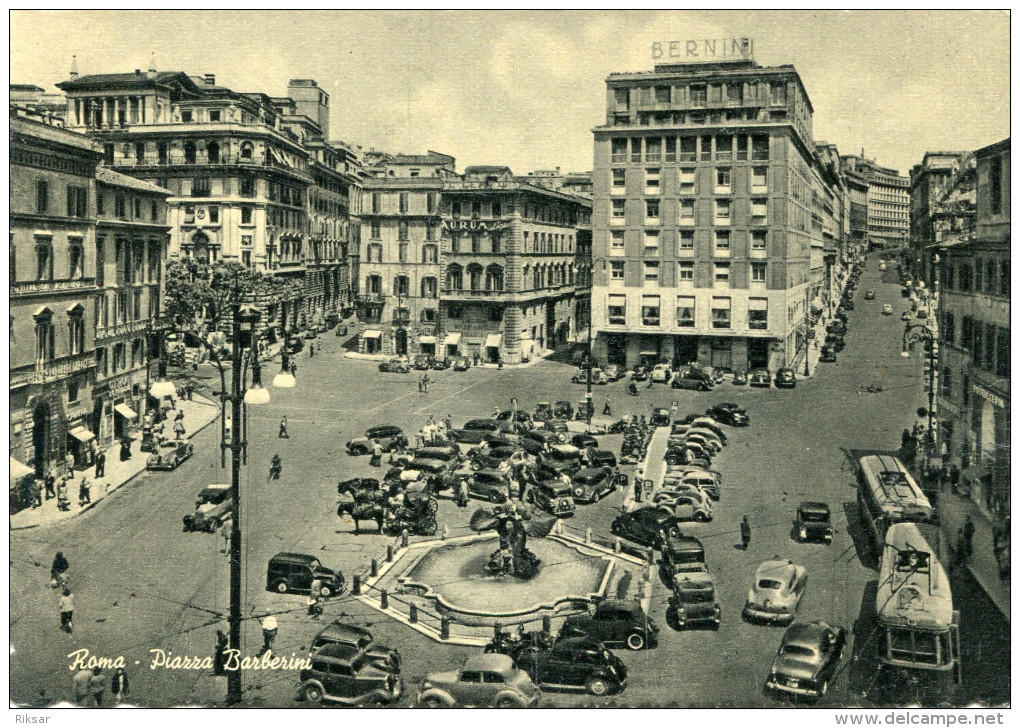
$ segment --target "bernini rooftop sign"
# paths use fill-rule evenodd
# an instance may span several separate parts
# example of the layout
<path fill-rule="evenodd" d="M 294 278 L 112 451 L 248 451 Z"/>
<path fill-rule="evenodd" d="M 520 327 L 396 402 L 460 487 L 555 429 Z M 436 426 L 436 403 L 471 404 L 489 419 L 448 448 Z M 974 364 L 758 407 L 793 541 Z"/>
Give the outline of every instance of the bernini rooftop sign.
<path fill-rule="evenodd" d="M 722 39 L 661 41 L 652 43 L 652 58 L 656 60 L 667 59 L 674 63 L 695 62 L 728 61 L 753 60 L 753 38 L 728 38 Z"/>

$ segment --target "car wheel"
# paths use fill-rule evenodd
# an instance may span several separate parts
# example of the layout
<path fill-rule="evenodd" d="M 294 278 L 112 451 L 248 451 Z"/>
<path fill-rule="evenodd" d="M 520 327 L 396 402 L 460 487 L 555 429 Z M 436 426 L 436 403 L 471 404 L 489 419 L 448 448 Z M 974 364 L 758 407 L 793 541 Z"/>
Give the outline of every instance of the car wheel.
<path fill-rule="evenodd" d="M 471 470 L 476 471 L 480 470 L 482 467 L 481 463 L 477 461 L 472 461 L 470 466 Z"/>
<path fill-rule="evenodd" d="M 614 521 L 611 525 L 610 529 L 612 534 L 617 535 L 622 535 L 622 528 L 619 524 Z"/>
<path fill-rule="evenodd" d="M 286 580 L 279 580 L 274 586 L 275 591 L 282 594 L 288 592 L 289 586 Z"/>
<path fill-rule="evenodd" d="M 304 696 L 307 701 L 311 703 L 320 703 L 323 698 L 323 691 L 321 687 L 317 685 L 307 685 L 304 690 Z"/>
<path fill-rule="evenodd" d="M 422 705 L 429 708 L 438 708 L 443 707 L 443 703 L 439 699 L 435 697 L 430 697 L 423 700 L 421 704 Z"/>
<path fill-rule="evenodd" d="M 498 504 L 504 502 L 505 498 L 502 494 L 496 491 L 490 492 L 489 498 L 490 502 Z"/>
<path fill-rule="evenodd" d="M 646 643 L 644 635 L 640 633 L 632 633 L 627 638 L 626 643 L 628 648 L 635 651 L 642 650 L 645 646 Z"/>
<path fill-rule="evenodd" d="M 323 598 L 328 598 L 333 596 L 333 591 L 331 587 L 327 586 L 322 586 L 320 589 L 320 596 Z"/>
<path fill-rule="evenodd" d="M 594 696 L 602 696 L 607 695 L 610 691 L 610 684 L 604 678 L 598 677 L 593 677 L 586 683 L 586 689 L 588 693 Z"/>
<path fill-rule="evenodd" d="M 583 498 L 584 494 L 584 490 L 582 487 L 578 487 L 573 490 L 573 495 L 575 499 Z"/>
<path fill-rule="evenodd" d="M 496 701 L 495 706 L 497 708 L 509 708 L 518 707 L 519 703 L 513 699 L 509 697 L 502 697 Z"/>
<path fill-rule="evenodd" d="M 680 530 L 676 525 L 669 527 L 668 535 L 672 538 L 678 538 L 682 535 Z"/>
<path fill-rule="evenodd" d="M 710 520 L 708 514 L 703 512 L 696 512 L 694 515 L 694 520 L 698 522 L 706 522 Z"/>

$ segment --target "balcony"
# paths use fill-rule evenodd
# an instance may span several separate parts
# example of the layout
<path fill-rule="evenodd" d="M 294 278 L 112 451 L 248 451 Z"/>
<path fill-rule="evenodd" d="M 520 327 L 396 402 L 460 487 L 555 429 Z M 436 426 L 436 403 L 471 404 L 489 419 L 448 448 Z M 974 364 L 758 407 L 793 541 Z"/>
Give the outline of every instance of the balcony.
<path fill-rule="evenodd" d="M 362 303 L 366 303 L 383 304 L 385 301 L 386 295 L 380 292 L 362 292 L 357 295 L 357 300 Z"/>
<path fill-rule="evenodd" d="M 13 282 L 8 286 L 12 296 L 40 294 L 45 294 L 62 291 L 80 291 L 95 288 L 96 284 L 96 278 L 86 278 L 67 279 L 57 280 L 44 280 Z"/>
<path fill-rule="evenodd" d="M 473 300 L 484 301 L 505 301 L 513 295 L 517 295 L 504 290 L 491 290 L 479 289 L 475 290 L 467 289 L 458 289 L 442 288 L 442 298 L 455 301 L 469 301 Z"/>
<path fill-rule="evenodd" d="M 9 385 L 11 389 L 31 384 L 40 384 L 64 378 L 78 372 L 88 370 L 96 367 L 95 354 L 90 353 L 63 357 L 53 361 L 45 362 L 37 362 L 33 368 L 26 367 L 19 370 L 11 370 L 9 380 Z"/>
<path fill-rule="evenodd" d="M 147 318 L 142 320 L 127 322 L 105 326 L 96 326 L 95 337 L 97 341 L 108 339 L 130 334 L 145 332 L 149 327 L 151 322 Z"/>

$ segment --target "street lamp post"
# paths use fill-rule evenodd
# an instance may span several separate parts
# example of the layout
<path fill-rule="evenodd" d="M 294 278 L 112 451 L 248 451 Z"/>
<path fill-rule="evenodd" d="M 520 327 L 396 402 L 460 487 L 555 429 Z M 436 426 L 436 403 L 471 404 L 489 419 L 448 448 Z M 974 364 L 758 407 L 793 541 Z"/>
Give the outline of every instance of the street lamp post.
<path fill-rule="evenodd" d="M 594 409 L 592 394 L 593 340 L 593 301 L 592 286 L 593 282 L 592 275 L 595 263 L 601 261 L 605 270 L 606 259 L 601 257 L 592 259 L 588 269 L 588 306 L 587 339 L 586 402 L 587 411 L 586 422 L 590 425 Z"/>
<path fill-rule="evenodd" d="M 927 431 L 928 443 L 930 447 L 926 448 L 930 454 L 933 452 L 937 453 L 937 433 L 934 428 L 935 420 L 934 408 L 935 404 L 935 373 L 937 365 L 936 338 L 934 332 L 925 324 L 911 324 L 907 322 L 904 329 L 901 356 L 907 359 L 914 344 L 923 341 L 929 347 L 928 390 Z"/>

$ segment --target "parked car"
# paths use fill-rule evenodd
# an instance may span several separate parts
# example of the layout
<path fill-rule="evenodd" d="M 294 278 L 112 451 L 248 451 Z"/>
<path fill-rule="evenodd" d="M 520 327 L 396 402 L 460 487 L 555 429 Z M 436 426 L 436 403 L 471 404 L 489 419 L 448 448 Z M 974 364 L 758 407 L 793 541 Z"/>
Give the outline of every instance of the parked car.
<path fill-rule="evenodd" d="M 449 356 L 433 357 L 432 366 L 432 370 L 446 370 L 452 366 L 453 361 Z"/>
<path fill-rule="evenodd" d="M 625 374 L 625 371 L 624 367 L 618 364 L 608 364 L 603 371 L 611 383 L 622 379 Z"/>
<path fill-rule="evenodd" d="M 837 361 L 837 353 L 833 344 L 826 344 L 821 347 L 819 362 L 829 363 L 833 363 Z"/>
<path fill-rule="evenodd" d="M 533 681 L 541 686 L 568 687 L 584 687 L 590 695 L 601 696 L 621 692 L 626 688 L 627 668 L 621 660 L 597 640 L 581 637 L 561 639 L 550 650 L 531 650 L 520 657 L 520 668 L 530 674 Z"/>
<path fill-rule="evenodd" d="M 665 383 L 669 382 L 672 373 L 669 365 L 661 363 L 655 365 L 652 369 L 650 375 L 651 381 L 658 383 Z"/>
<path fill-rule="evenodd" d="M 419 353 L 412 358 L 412 367 L 417 370 L 427 370 L 431 368 L 432 358 L 429 354 Z"/>
<path fill-rule="evenodd" d="M 590 467 L 597 468 L 607 467 L 616 469 L 618 461 L 615 453 L 609 450 L 598 449 L 590 454 Z"/>
<path fill-rule="evenodd" d="M 381 667 L 358 648 L 345 644 L 326 644 L 310 655 L 311 666 L 299 672 L 301 682 L 296 699 L 312 703 L 329 702 L 347 705 L 365 705 L 382 706 L 397 702 L 403 693 L 404 683 L 398 673 Z"/>
<path fill-rule="evenodd" d="M 300 553 L 280 552 L 269 560 L 267 572 L 266 590 L 283 594 L 290 593 L 309 594 L 313 580 L 318 579 L 322 584 L 320 596 L 325 597 L 337 596 L 343 592 L 345 581 L 341 572 L 324 567 L 316 557 Z"/>
<path fill-rule="evenodd" d="M 592 384 L 603 385 L 609 383 L 609 379 L 601 368 L 595 367 L 591 367 L 591 380 Z M 582 367 L 575 371 L 571 380 L 572 383 L 586 384 L 588 381 L 588 369 Z"/>
<path fill-rule="evenodd" d="M 573 496 L 576 502 L 585 503 L 594 503 L 606 495 L 614 491 L 621 485 L 626 486 L 628 480 L 627 475 L 619 473 L 607 467 L 600 468 L 594 467 L 579 470 L 571 475 L 571 484 Z"/>
<path fill-rule="evenodd" d="M 693 376 L 687 372 L 681 369 L 672 380 L 670 384 L 671 388 L 698 391 L 711 391 L 714 387 L 714 382 L 701 376 Z"/>
<path fill-rule="evenodd" d="M 563 444 L 552 445 L 538 455 L 538 462 L 543 466 L 558 475 L 563 473 L 572 474 L 581 468 L 581 453 L 579 449 L 571 445 Z"/>
<path fill-rule="evenodd" d="M 671 417 L 669 408 L 653 408 L 649 421 L 649 424 L 654 427 L 669 426 Z"/>
<path fill-rule="evenodd" d="M 695 487 L 693 491 L 689 490 L 679 491 L 675 497 L 658 501 L 658 506 L 673 515 L 678 522 L 687 521 L 707 522 L 713 519 L 713 507 L 711 501 L 705 492 Z M 657 495 L 662 496 L 663 491 Z"/>
<path fill-rule="evenodd" d="M 379 372 L 405 373 L 410 372 L 411 366 L 405 358 L 401 357 L 396 357 L 379 364 Z"/>
<path fill-rule="evenodd" d="M 806 587 L 807 573 L 805 568 L 788 560 L 772 559 L 764 562 L 757 568 L 743 611 L 744 619 L 781 624 L 788 624 L 792 623 Z"/>
<path fill-rule="evenodd" d="M 462 428 L 448 431 L 447 435 L 448 439 L 454 442 L 466 444 L 478 444 L 487 439 L 498 435 L 501 431 L 500 423 L 493 419 L 474 419 L 466 422 Z"/>
<path fill-rule="evenodd" d="M 767 690 L 816 700 L 825 694 L 839 664 L 846 642 L 846 629 L 818 620 L 814 622 L 793 624 L 786 630 L 771 667 L 766 683 Z"/>
<path fill-rule="evenodd" d="M 557 517 L 566 517 L 573 516 L 576 510 L 571 487 L 558 479 L 551 479 L 533 485 L 528 491 L 527 500 L 543 510 Z"/>
<path fill-rule="evenodd" d="M 524 450 L 530 455 L 537 456 L 551 447 L 559 444 L 565 439 L 565 435 L 561 438 L 562 433 L 557 433 L 544 429 L 536 429 L 523 434 L 521 438 L 520 443 Z"/>
<path fill-rule="evenodd" d="M 369 660 L 392 672 L 399 672 L 401 664 L 399 652 L 385 645 L 375 642 L 372 633 L 365 629 L 356 626 L 334 621 L 319 631 L 313 639 L 309 652 L 313 652 L 326 645 L 333 644 L 345 645 L 356 648 Z"/>
<path fill-rule="evenodd" d="M 681 535 L 667 537 L 662 546 L 662 567 L 672 581 L 681 574 L 702 573 L 707 573 L 708 569 L 706 562 L 704 547 L 699 539 Z"/>
<path fill-rule="evenodd" d="M 472 367 L 471 358 L 464 356 L 454 357 L 452 369 L 458 372 L 466 371 Z"/>
<path fill-rule="evenodd" d="M 645 506 L 626 513 L 622 513 L 615 518 L 610 529 L 612 533 L 648 547 L 659 548 L 664 538 L 668 535 L 677 535 L 681 534 L 677 519 L 671 514 L 655 506 Z"/>
<path fill-rule="evenodd" d="M 745 411 L 737 405 L 728 403 L 723 403 L 712 407 L 706 410 L 706 414 L 715 420 L 724 424 L 731 426 L 741 427 L 749 425 L 749 417 Z"/>
<path fill-rule="evenodd" d="M 560 640 L 571 637 L 586 637 L 599 641 L 608 646 L 623 645 L 632 650 L 654 649 L 658 642 L 658 627 L 649 615 L 645 614 L 639 602 L 631 600 L 612 600 L 608 599 L 599 603 L 592 613 L 567 617 L 560 630 Z"/>
<path fill-rule="evenodd" d="M 749 386 L 754 387 L 762 387 L 767 388 L 771 386 L 771 376 L 769 370 L 762 368 L 756 368 L 751 371 L 749 378 Z"/>
<path fill-rule="evenodd" d="M 830 347 L 836 352 L 842 351 L 845 347 L 845 340 L 843 336 L 835 334 L 827 334 L 824 344 Z"/>
<path fill-rule="evenodd" d="M 418 705 L 452 707 L 456 705 L 464 707 L 531 707 L 537 705 L 541 694 L 529 673 L 519 668 L 509 656 L 496 653 L 487 653 L 469 656 L 459 670 L 439 672 L 426 675 L 417 695 Z"/>
<path fill-rule="evenodd" d="M 147 470 L 174 470 L 182 462 L 192 456 L 194 449 L 193 443 L 180 440 L 163 440 L 147 458 L 146 465 Z"/>
<path fill-rule="evenodd" d="M 785 367 L 777 370 L 775 377 L 775 386 L 778 388 L 794 388 L 796 385 L 796 376 L 794 370 L 791 368 Z"/>
<path fill-rule="evenodd" d="M 291 336 L 286 339 L 284 349 L 289 354 L 296 354 L 301 352 L 304 347 L 304 340 L 299 336 Z"/>
<path fill-rule="evenodd" d="M 339 337 L 347 336 L 349 333 L 349 327 L 345 324 L 340 324 L 336 330 L 335 335 Z"/>
<path fill-rule="evenodd" d="M 509 483 L 506 477 L 500 471 L 485 469 L 474 471 L 468 479 L 468 485 L 469 495 L 495 503 L 502 503 L 508 500 L 509 494 Z"/>
<path fill-rule="evenodd" d="M 837 319 L 830 322 L 826 327 L 826 332 L 838 334 L 845 335 L 847 328 L 846 324 L 842 321 Z"/>
<path fill-rule="evenodd" d="M 672 592 L 667 610 L 667 620 L 678 630 L 683 630 L 691 626 L 705 626 L 713 630 L 718 630 L 721 622 L 721 608 L 716 598 L 714 578 L 706 571 L 690 571 L 677 574 L 673 579 Z"/>
<path fill-rule="evenodd" d="M 536 406 L 535 412 L 532 416 L 532 421 L 536 423 L 540 423 L 553 417 L 553 410 L 551 402 L 539 402 Z"/>
<path fill-rule="evenodd" d="M 194 512 L 183 517 L 184 531 L 206 531 L 212 533 L 225 521 L 231 517 L 233 501 L 231 494 L 231 486 L 227 484 L 212 484 L 203 489 L 198 495 Z"/>
<path fill-rule="evenodd" d="M 650 373 L 648 367 L 640 365 L 634 368 L 631 377 L 632 381 L 639 382 L 647 381 Z"/>
<path fill-rule="evenodd" d="M 748 376 L 746 371 L 742 369 L 739 369 L 734 372 L 732 383 L 735 385 L 746 385 L 748 381 Z"/>
<path fill-rule="evenodd" d="M 570 444 L 580 449 L 593 448 L 598 448 L 599 446 L 598 440 L 593 436 L 587 433 L 580 433 L 573 435 L 570 439 Z"/>
<path fill-rule="evenodd" d="M 567 421 L 559 418 L 555 418 L 544 421 L 541 429 L 555 433 L 564 436 L 560 439 L 561 443 L 566 441 L 566 434 L 569 430 Z"/>
<path fill-rule="evenodd" d="M 399 427 L 388 425 L 382 425 L 369 428 L 364 437 L 359 437 L 348 441 L 345 446 L 348 455 L 354 456 L 371 454 L 374 444 L 377 439 L 384 452 L 392 452 L 403 446 L 407 445 L 407 438 Z"/>
<path fill-rule="evenodd" d="M 928 319 L 928 314 L 926 308 L 918 308 L 915 314 L 916 318 L 921 319 Z"/>
<path fill-rule="evenodd" d="M 908 311 L 904 311 L 901 315 L 901 320 L 907 322 L 911 321 L 912 320 L 912 316 L 910 312 Z"/>
<path fill-rule="evenodd" d="M 680 472 L 680 476 L 677 481 L 679 484 L 697 487 L 712 499 L 716 501 L 720 500 L 721 494 L 721 484 L 722 476 L 717 470 L 687 469 Z"/>
<path fill-rule="evenodd" d="M 579 402 L 575 410 L 574 419 L 578 421 L 586 420 L 590 420 L 595 416 L 594 403 L 587 398 Z"/>
<path fill-rule="evenodd" d="M 802 542 L 820 541 L 828 544 L 832 542 L 833 532 L 830 510 L 827 504 L 820 502 L 804 501 L 798 506 L 794 528 L 797 541 Z"/>
<path fill-rule="evenodd" d="M 891 304 L 884 304 L 882 308 L 882 314 L 885 315 L 890 315 L 893 313 L 892 306 Z"/>
<path fill-rule="evenodd" d="M 557 419 L 568 420 L 572 419 L 574 412 L 574 408 L 570 401 L 556 401 L 553 407 L 552 413 L 552 417 Z"/>
<path fill-rule="evenodd" d="M 506 423 L 511 423 L 512 420 L 516 422 L 519 427 L 530 428 L 533 424 L 531 414 L 523 410 L 516 411 L 516 416 L 512 410 L 505 410 L 498 413 L 496 418 L 499 422 Z"/>
<path fill-rule="evenodd" d="M 488 444 L 480 448 L 476 448 L 470 455 L 470 466 L 472 470 L 495 469 L 512 456 L 516 450 L 516 445 L 506 446 L 497 446 L 493 447 Z"/>
<path fill-rule="evenodd" d="M 689 423 L 690 431 L 697 432 L 700 430 L 707 430 L 715 435 L 720 441 L 722 445 L 726 445 L 728 441 L 728 437 L 717 419 L 709 415 L 705 415 L 697 417 Z"/>

